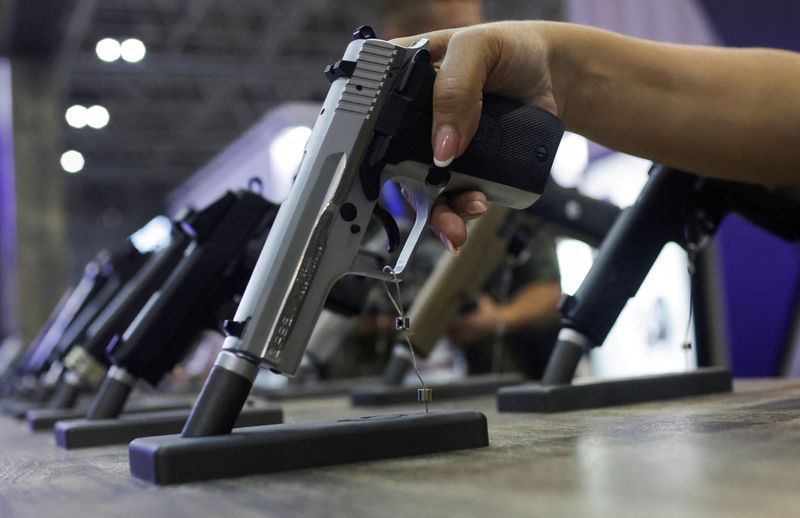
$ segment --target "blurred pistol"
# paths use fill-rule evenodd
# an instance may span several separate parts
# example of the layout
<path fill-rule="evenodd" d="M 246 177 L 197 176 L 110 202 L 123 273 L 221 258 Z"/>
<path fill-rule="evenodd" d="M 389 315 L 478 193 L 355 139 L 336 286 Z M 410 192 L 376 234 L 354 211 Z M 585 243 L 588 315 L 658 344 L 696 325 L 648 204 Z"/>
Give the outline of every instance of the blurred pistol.
<path fill-rule="evenodd" d="M 118 334 L 103 344 L 105 354 L 112 364 L 86 416 L 91 419 L 118 417 L 138 379 L 143 379 L 154 386 L 186 356 L 202 330 L 215 328 L 218 317 L 244 288 L 265 235 L 273 221 L 277 207 L 255 192 L 240 190 L 227 192 L 213 203 L 199 212 L 181 227 L 191 238 L 191 243 L 156 290 L 152 292 L 129 321 L 129 326 L 117 330 Z"/>
<path fill-rule="evenodd" d="M 543 191 L 564 128 L 560 120 L 549 112 L 506 99 L 485 94 L 479 128 L 465 153 L 445 169 L 434 167 L 431 142 L 433 82 L 436 74 L 424 39 L 407 48 L 377 39 L 369 27 L 358 28 L 342 59 L 325 70 L 331 86 L 304 153 L 295 184 L 277 216 L 232 322 L 227 327 L 227 340 L 184 429 L 184 437 L 229 433 L 246 399 L 260 365 L 279 373 L 294 375 L 331 286 L 343 275 L 354 274 L 394 282 L 400 279 L 428 222 L 431 207 L 440 194 L 478 189 L 492 202 L 521 210 L 535 202 Z M 378 269 L 364 262 L 359 251 L 370 218 L 375 217 L 385 227 L 390 250 L 400 245 L 398 225 L 377 202 L 382 184 L 391 180 L 402 184 L 416 201 L 416 220 L 394 266 Z"/>

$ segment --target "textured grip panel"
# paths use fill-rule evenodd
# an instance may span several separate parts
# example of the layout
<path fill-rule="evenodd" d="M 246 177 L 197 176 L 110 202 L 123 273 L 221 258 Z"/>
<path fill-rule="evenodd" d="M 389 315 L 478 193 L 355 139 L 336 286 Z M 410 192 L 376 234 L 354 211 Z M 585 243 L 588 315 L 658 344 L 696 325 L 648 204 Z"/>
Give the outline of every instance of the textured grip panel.
<path fill-rule="evenodd" d="M 461 184 L 461 188 L 490 188 L 491 183 L 504 185 L 529 193 L 541 194 L 545 185 L 564 130 L 561 120 L 547 111 L 494 95 L 484 94 L 482 114 L 477 132 L 465 153 L 451 164 L 449 169 L 466 177 L 479 179 L 475 186 Z M 385 102 L 376 125 L 375 133 L 360 171 L 362 185 L 369 200 L 378 198 L 379 182 L 384 166 L 410 161 L 433 165 L 431 139 L 432 117 L 432 97 L 435 73 L 429 61 L 420 59 L 406 65 L 412 68 L 401 73 L 409 77 L 406 87 L 392 93 Z M 507 201 L 525 197 L 506 192 L 504 196 Z"/>
<path fill-rule="evenodd" d="M 476 134 L 465 153 L 450 166 L 453 171 L 531 192 L 542 193 L 564 130 L 561 120 L 547 111 L 495 96 L 485 95 L 480 123 Z"/>

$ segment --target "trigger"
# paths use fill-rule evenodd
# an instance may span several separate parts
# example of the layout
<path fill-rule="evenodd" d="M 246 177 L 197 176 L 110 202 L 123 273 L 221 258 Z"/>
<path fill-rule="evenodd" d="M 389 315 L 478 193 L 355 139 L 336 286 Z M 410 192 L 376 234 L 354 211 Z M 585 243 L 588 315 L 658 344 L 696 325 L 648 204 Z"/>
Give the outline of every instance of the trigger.
<path fill-rule="evenodd" d="M 400 233 L 399 228 L 396 222 L 389 212 L 380 205 L 376 204 L 372 214 L 380 223 L 383 227 L 386 233 L 388 241 L 387 250 L 390 253 L 394 252 L 397 248 L 400 242 Z"/>

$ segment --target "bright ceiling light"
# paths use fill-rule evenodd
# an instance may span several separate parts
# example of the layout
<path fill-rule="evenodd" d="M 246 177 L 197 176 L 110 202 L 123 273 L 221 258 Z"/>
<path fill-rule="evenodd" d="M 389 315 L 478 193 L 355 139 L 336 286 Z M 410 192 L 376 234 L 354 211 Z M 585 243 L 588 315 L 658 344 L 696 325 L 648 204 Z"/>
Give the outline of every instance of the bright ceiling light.
<path fill-rule="evenodd" d="M 64 171 L 68 173 L 76 173 L 82 170 L 85 164 L 84 156 L 80 152 L 73 150 L 68 150 L 61 155 L 60 163 Z"/>
<path fill-rule="evenodd" d="M 146 52 L 146 48 L 144 44 L 141 40 L 134 38 L 129 38 L 122 42 L 120 49 L 122 59 L 130 63 L 135 63 L 141 61 L 145 56 Z"/>
<path fill-rule="evenodd" d="M 74 128 L 82 128 L 87 125 L 87 108 L 81 105 L 73 105 L 68 108 L 65 113 L 65 118 L 68 125 Z"/>
<path fill-rule="evenodd" d="M 106 126 L 111 118 L 108 111 L 105 107 L 98 105 L 93 105 L 86 110 L 86 123 L 91 127 L 95 129 L 100 129 Z"/>
<path fill-rule="evenodd" d="M 118 60 L 121 55 L 121 47 L 119 42 L 112 38 L 105 38 L 97 42 L 95 50 L 98 58 L 106 62 L 112 62 Z"/>

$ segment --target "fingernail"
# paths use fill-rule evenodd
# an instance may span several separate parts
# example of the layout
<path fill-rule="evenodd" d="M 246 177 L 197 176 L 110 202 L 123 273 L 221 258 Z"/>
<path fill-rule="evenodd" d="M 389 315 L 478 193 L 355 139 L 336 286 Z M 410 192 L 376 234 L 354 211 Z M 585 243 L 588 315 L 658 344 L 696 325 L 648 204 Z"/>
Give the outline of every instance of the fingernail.
<path fill-rule="evenodd" d="M 454 247 L 450 240 L 445 236 L 443 232 L 439 232 L 439 237 L 444 245 L 452 255 L 457 256 L 460 254 L 460 249 Z"/>
<path fill-rule="evenodd" d="M 471 215 L 480 215 L 484 213 L 488 210 L 488 206 L 481 201 L 477 200 L 467 203 L 466 211 Z"/>
<path fill-rule="evenodd" d="M 455 128 L 450 125 L 446 124 L 439 127 L 436 131 L 434 139 L 434 164 L 439 167 L 447 167 L 453 160 L 458 147 L 458 136 Z"/>

